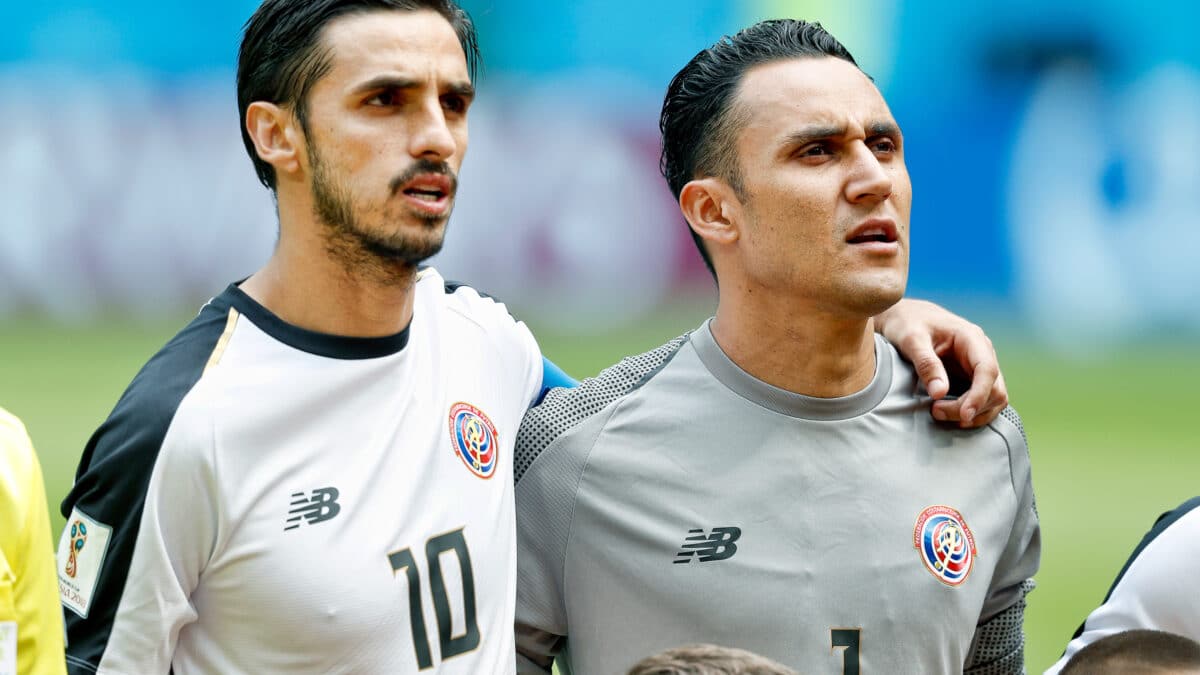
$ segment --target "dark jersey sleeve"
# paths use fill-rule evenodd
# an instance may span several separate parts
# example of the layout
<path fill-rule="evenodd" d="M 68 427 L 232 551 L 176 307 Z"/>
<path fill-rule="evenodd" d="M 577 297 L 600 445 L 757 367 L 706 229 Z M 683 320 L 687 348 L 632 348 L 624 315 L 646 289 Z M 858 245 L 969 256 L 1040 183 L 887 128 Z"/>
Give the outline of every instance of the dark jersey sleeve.
<path fill-rule="evenodd" d="M 74 485 L 60 506 L 67 521 L 59 546 L 58 563 L 59 586 L 65 616 L 69 673 L 95 673 L 108 649 L 121 600 L 130 586 L 143 581 L 129 578 L 132 558 L 143 538 L 142 526 L 148 490 L 166 437 L 181 402 L 200 377 L 224 328 L 224 308 L 211 304 L 142 368 L 109 416 L 92 435 L 81 457 Z M 149 607 L 136 610 L 154 611 Z"/>

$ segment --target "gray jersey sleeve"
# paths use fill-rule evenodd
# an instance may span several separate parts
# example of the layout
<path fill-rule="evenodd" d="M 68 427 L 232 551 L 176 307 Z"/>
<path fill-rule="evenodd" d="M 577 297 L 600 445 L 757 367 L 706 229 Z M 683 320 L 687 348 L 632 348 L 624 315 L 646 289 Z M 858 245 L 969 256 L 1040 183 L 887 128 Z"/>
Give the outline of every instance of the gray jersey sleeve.
<path fill-rule="evenodd" d="M 1040 530 L 1032 486 L 1030 461 L 1026 439 L 1021 419 L 1013 408 L 1007 407 L 991 425 L 991 429 L 1003 437 L 1009 448 L 1012 485 L 1017 497 L 1018 507 L 1008 544 L 999 561 L 963 671 L 972 675 L 1025 673 L 1023 623 L 1026 594 L 1035 586 L 1032 577 L 1038 567 L 1040 559 Z"/>
<path fill-rule="evenodd" d="M 568 629 L 564 593 L 568 580 L 564 578 L 564 566 L 575 500 L 591 447 L 620 400 L 659 372 L 687 339 L 684 335 L 650 352 L 626 358 L 572 389 L 553 389 L 540 405 L 528 411 L 523 419 L 514 450 L 518 540 L 518 566 L 516 620 L 517 669 L 519 673 L 550 673 L 555 655 L 563 649 Z"/>

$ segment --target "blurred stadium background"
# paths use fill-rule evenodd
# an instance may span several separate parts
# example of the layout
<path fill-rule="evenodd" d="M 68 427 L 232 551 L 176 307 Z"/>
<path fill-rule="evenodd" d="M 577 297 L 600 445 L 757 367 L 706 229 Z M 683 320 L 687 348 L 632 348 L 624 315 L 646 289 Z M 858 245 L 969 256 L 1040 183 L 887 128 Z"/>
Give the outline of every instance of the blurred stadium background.
<path fill-rule="evenodd" d="M 995 339 L 1012 394 L 1030 435 L 1045 543 L 1043 567 L 1027 619 L 1030 672 L 1048 667 L 1156 515 L 1200 491 L 1194 415 L 1200 329 L 1200 218 L 1194 201 L 1200 185 L 1200 48 L 1193 33 L 1200 11 L 1190 0 L 1168 0 L 1141 6 L 1119 0 L 1010 0 L 1004 3 L 947 3 L 928 0 L 699 0 L 535 2 L 531 0 L 462 0 L 479 25 L 485 61 L 461 196 L 439 268 L 502 297 L 534 326 L 547 354 L 577 376 L 589 375 L 626 353 L 647 349 L 699 323 L 711 304 L 711 286 L 657 171 L 657 110 L 668 79 L 690 56 L 722 35 L 763 17 L 790 16 L 820 20 L 842 39 L 880 85 L 906 132 L 908 160 L 916 191 L 910 295 L 934 299 L 981 323 Z M 216 0 L 193 4 L 68 0 L 9 6 L 0 33 L 0 403 L 25 419 L 42 457 L 52 504 L 65 494 L 82 447 L 141 363 L 209 297 L 265 260 L 274 239 L 273 213 L 239 142 L 233 80 L 239 28 L 257 4 L 254 0 Z"/>

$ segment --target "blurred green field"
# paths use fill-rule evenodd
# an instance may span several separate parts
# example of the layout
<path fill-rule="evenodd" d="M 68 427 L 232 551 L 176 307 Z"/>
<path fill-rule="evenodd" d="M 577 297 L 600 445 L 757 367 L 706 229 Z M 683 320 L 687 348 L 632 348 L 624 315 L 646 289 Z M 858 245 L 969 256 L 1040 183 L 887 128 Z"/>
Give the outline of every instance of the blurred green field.
<path fill-rule="evenodd" d="M 1029 672 L 1039 672 L 1052 663 L 1083 616 L 1099 601 L 1129 552 L 1159 513 L 1200 492 L 1200 457 L 1191 418 L 1197 403 L 1190 384 L 1200 378 L 1200 356 L 1187 344 L 1156 344 L 1130 349 L 1099 362 L 1071 362 L 1050 355 L 985 324 L 993 333 L 1015 405 L 1021 413 L 1032 447 L 1035 484 L 1043 526 L 1044 554 L 1038 589 L 1031 597 L 1027 618 Z M 36 319 L 8 320 L 0 324 L 0 404 L 24 419 L 42 458 L 52 512 L 69 487 L 77 459 L 91 431 L 105 417 L 139 366 L 187 319 L 181 318 L 151 322 L 110 320 L 95 325 L 64 327 Z M 657 314 L 654 318 L 612 333 L 583 336 L 557 334 L 552 326 L 533 326 L 547 354 L 575 376 L 590 375 L 622 355 L 648 349 L 698 324 L 703 311 L 680 309 Z M 55 512 L 55 532 L 64 519 Z"/>

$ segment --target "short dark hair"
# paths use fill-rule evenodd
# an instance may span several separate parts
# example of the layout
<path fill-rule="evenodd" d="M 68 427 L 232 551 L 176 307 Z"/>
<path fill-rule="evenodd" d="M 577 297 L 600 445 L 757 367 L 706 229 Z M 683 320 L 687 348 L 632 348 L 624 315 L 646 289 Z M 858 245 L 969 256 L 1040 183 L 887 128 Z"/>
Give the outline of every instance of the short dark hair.
<path fill-rule="evenodd" d="M 847 49 L 818 23 L 789 19 L 777 19 L 760 22 L 731 36 L 724 36 L 710 47 L 696 54 L 672 79 L 665 95 L 660 120 L 662 143 L 660 168 L 674 196 L 678 199 L 683 188 L 689 181 L 699 177 L 716 176 L 727 180 L 738 193 L 742 193 L 741 178 L 733 145 L 735 133 L 741 126 L 733 108 L 736 91 L 746 72 L 757 65 L 780 60 L 809 57 L 834 57 L 858 65 Z M 692 230 L 692 235 L 708 268 L 715 274 L 711 260 L 699 236 Z"/>
<path fill-rule="evenodd" d="M 796 675 L 796 672 L 772 660 L 744 650 L 708 644 L 697 644 L 670 649 L 639 661 L 626 675 Z"/>
<path fill-rule="evenodd" d="M 1200 671 L 1200 643 L 1181 635 L 1157 630 L 1135 629 L 1107 636 L 1088 645 L 1075 654 L 1061 671 L 1062 675 L 1082 674 L 1095 675 L 1115 675 L 1135 671 L 1140 673 L 1173 672 L 1182 667 Z"/>
<path fill-rule="evenodd" d="M 312 87 L 331 67 L 331 54 L 319 44 L 323 28 L 333 20 L 345 15 L 376 10 L 394 10 L 407 11 L 432 10 L 444 17 L 455 30 L 466 57 L 470 77 L 474 80 L 480 57 L 475 29 L 469 15 L 452 0 L 264 0 L 244 26 L 237 71 L 237 91 L 239 115 L 243 140 L 261 182 L 272 191 L 276 187 L 275 169 L 259 157 L 245 124 L 247 108 L 255 101 L 264 101 L 292 107 L 304 131 L 308 132 L 305 100 Z"/>

